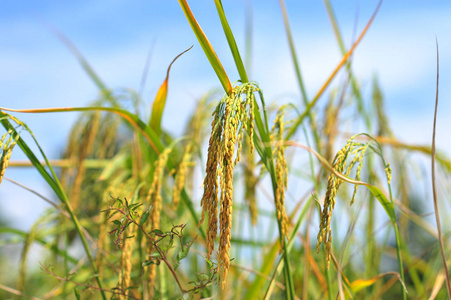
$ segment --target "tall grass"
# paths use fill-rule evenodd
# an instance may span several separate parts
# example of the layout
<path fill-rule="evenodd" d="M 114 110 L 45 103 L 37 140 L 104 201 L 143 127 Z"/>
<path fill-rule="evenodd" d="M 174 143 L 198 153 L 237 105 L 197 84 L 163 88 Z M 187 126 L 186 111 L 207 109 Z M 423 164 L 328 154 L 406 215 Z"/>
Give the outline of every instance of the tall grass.
<path fill-rule="evenodd" d="M 11 152 L 19 147 L 61 202 L 48 209 L 27 233 L 4 225 L 0 229 L 5 244 L 20 242 L 22 246 L 18 279 L 1 276 L 0 297 L 5 298 L 13 294 L 27 298 L 126 299 L 186 299 L 190 298 L 257 299 L 392 299 L 397 297 L 416 299 L 445 299 L 448 294 L 447 250 L 449 231 L 440 227 L 437 196 L 434 188 L 437 229 L 420 213 L 408 164 L 414 164 L 405 154 L 418 152 L 438 162 L 438 167 L 447 176 L 451 171 L 451 161 L 435 152 L 435 144 L 420 146 L 399 141 L 390 128 L 384 109 L 382 91 L 374 79 L 372 96 L 364 96 L 352 71 L 350 59 L 369 29 L 381 4 L 376 7 L 373 15 L 350 48 L 345 48 L 331 4 L 324 0 L 343 58 L 312 98 L 307 95 L 284 0 L 279 1 L 291 55 L 303 104 L 267 105 L 262 87 L 251 78 L 227 18 L 227 7 L 219 0 L 214 0 L 221 27 L 216 32 L 224 32 L 235 65 L 224 67 L 186 0 L 178 1 L 224 91 L 206 91 L 190 118 L 183 136 L 173 137 L 162 125 L 168 89 L 171 67 L 179 59 L 187 59 L 189 48 L 173 59 L 151 106 L 143 101 L 139 91 L 116 92 L 104 83 L 82 55 L 61 32 L 57 34 L 73 53 L 99 90 L 99 98 L 88 107 L 77 107 L 18 110 L 0 107 L 0 121 L 5 130 L 1 138 L 0 182 L 6 178 L 5 168 L 20 165 L 10 160 Z M 62 157 L 58 161 L 48 159 L 21 113 L 63 113 L 69 111 L 82 112 L 69 135 Z M 34 243 L 43 245 L 45 249 L 40 271 L 30 270 L 25 263 Z M 365 125 L 365 132 L 345 133 L 346 112 L 351 112 Z M 339 73 L 347 78 L 342 86 L 329 87 Z M 226 70 L 236 68 L 240 77 L 231 81 Z M 84 253 L 79 256 L 70 253 L 81 244 Z M 126 106 L 118 99 L 128 99 L 132 105 Z M 203 194 L 199 197 L 197 190 L 202 183 Z M 22 185 L 45 201 L 51 201 Z M 307 193 L 298 196 L 299 186 Z M 204 180 L 196 178 L 200 171 Z"/>

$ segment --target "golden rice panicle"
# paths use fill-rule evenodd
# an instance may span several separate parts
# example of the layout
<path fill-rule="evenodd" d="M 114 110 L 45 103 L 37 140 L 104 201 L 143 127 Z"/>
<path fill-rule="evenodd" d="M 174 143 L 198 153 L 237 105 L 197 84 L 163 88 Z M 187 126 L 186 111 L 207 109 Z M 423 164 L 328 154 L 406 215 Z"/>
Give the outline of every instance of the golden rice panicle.
<path fill-rule="evenodd" d="M 0 140 L 0 148 L 1 152 L 0 161 L 0 183 L 1 183 L 4 176 L 5 170 L 6 170 L 9 159 L 7 161 L 6 159 L 7 157 L 6 152 L 9 151 L 9 142 L 5 143 L 5 139 L 7 135 L 9 132 L 5 133 L 4 133 Z"/>
<path fill-rule="evenodd" d="M 258 90 L 255 84 L 243 84 L 235 87 L 230 95 L 225 95 L 220 102 L 213 113 L 214 119 L 211 126 L 212 130 L 210 136 L 206 172 L 206 176 L 204 180 L 204 191 L 201 202 L 202 209 L 201 222 L 200 220 L 199 227 L 202 223 L 207 213 L 209 218 L 207 233 L 207 258 L 209 258 L 214 249 L 214 241 L 217 235 L 218 211 L 217 205 L 220 205 L 219 220 L 219 228 L 220 232 L 218 256 L 218 264 L 219 280 L 222 281 L 222 287 L 225 287 L 227 274 L 230 264 L 230 256 L 229 252 L 230 248 L 232 217 L 233 195 L 233 172 L 235 165 L 240 159 L 242 145 L 246 131 L 251 135 L 247 127 L 253 129 L 253 125 L 248 125 L 253 118 L 253 105 L 251 109 L 251 104 L 254 99 L 249 96 L 253 91 Z M 246 95 L 245 100 L 241 96 Z M 236 158 L 234 159 L 236 149 Z"/>
<path fill-rule="evenodd" d="M 167 147 L 159 156 L 157 160 L 155 161 L 154 166 L 154 172 L 151 187 L 148 193 L 148 199 L 150 203 L 153 207 L 151 211 L 150 218 L 150 223 L 153 229 L 159 228 L 160 224 L 160 214 L 162 207 L 161 186 L 162 184 L 163 174 L 168 158 L 169 154 L 173 148 Z"/>
<path fill-rule="evenodd" d="M 320 247 L 321 243 L 325 243 L 325 253 L 327 265 L 328 269 L 330 264 L 331 249 L 332 239 L 331 230 L 331 226 L 330 226 L 332 214 L 335 204 L 335 199 L 340 185 L 342 182 L 341 178 L 336 177 L 333 173 L 329 175 L 327 189 L 320 221 L 320 229 L 317 238 L 317 252 L 319 252 Z M 348 154 L 352 151 L 353 145 L 354 145 L 351 138 L 347 143 L 336 155 L 333 162 L 333 167 L 337 172 L 342 173 L 345 169 L 346 165 L 346 161 Z"/>
<path fill-rule="evenodd" d="M 211 125 L 212 131 L 209 142 L 207 163 L 206 170 L 206 176 L 204 180 L 204 192 L 201 200 L 202 212 L 201 219 L 199 223 L 199 227 L 202 224 L 206 213 L 208 214 L 209 221 L 208 219 L 207 240 L 207 258 L 209 259 L 214 247 L 214 243 L 217 233 L 217 216 L 218 194 L 219 191 L 218 176 L 220 164 L 220 150 L 221 138 L 223 130 L 222 122 L 222 118 L 218 113 L 219 104 L 218 107 L 213 115 L 214 115 L 214 119 Z"/>
<path fill-rule="evenodd" d="M 160 227 L 160 217 L 162 206 L 161 188 L 164 170 L 170 153 L 172 149 L 171 147 L 167 147 L 159 156 L 154 165 L 154 172 L 152 181 L 151 186 L 147 194 L 146 202 L 153 206 L 150 211 L 149 220 L 147 230 L 149 232 Z M 149 292 L 153 291 L 156 273 L 156 265 L 152 264 L 148 266 L 148 288 Z M 150 240 L 148 243 L 148 248 L 147 253 L 154 253 L 154 247 Z"/>
<path fill-rule="evenodd" d="M 250 143 L 250 138 L 249 136 L 245 138 L 244 153 L 244 166 L 245 188 L 245 201 L 248 203 L 250 212 L 251 222 L 254 227 L 257 223 L 258 213 L 257 209 L 256 196 L 256 186 L 258 179 L 254 173 L 256 166 L 254 155 L 251 151 L 252 151 Z"/>
<path fill-rule="evenodd" d="M 1 138 L 0 141 L 0 147 L 1 149 L 4 145 L 4 142 L 6 138 L 7 135 L 12 133 L 12 130 L 9 131 L 4 133 Z"/>
<path fill-rule="evenodd" d="M 132 248 L 134 239 L 126 238 L 122 246 L 121 265 L 121 274 L 119 283 L 123 291 L 124 291 L 128 294 L 128 289 L 131 285 L 130 284 L 131 280 L 132 260 Z M 135 235 L 134 230 L 136 230 L 134 226 L 129 226 L 126 230 L 126 236 L 131 236 Z M 127 299 L 123 296 L 121 296 L 121 299 Z"/>
<path fill-rule="evenodd" d="M 153 297 L 154 285 L 155 287 L 156 271 L 157 266 L 156 264 L 152 264 L 147 267 L 148 268 L 147 279 L 147 286 L 148 296 L 149 296 L 151 300 L 152 295 Z"/>
<path fill-rule="evenodd" d="M 360 176 L 363 165 L 363 158 L 365 153 L 369 146 L 369 144 L 365 144 L 365 145 L 359 148 L 358 149 L 359 154 L 354 157 L 357 158 L 358 167 L 357 167 L 355 179 L 356 181 L 360 181 L 361 180 L 361 176 Z M 350 205 L 352 205 L 354 203 L 357 191 L 359 185 L 354 185 L 354 191 L 351 200 Z M 351 166 L 348 168 L 351 169 Z"/>
<path fill-rule="evenodd" d="M 254 124 L 253 124 L 255 116 L 254 117 L 255 99 L 254 92 L 260 91 L 259 90 L 259 88 L 255 86 L 249 86 L 247 89 L 246 94 L 247 104 L 249 107 L 249 115 L 248 119 L 249 125 L 249 129 L 250 149 L 251 154 L 253 151 L 254 146 L 253 142 L 254 130 Z"/>
<path fill-rule="evenodd" d="M 253 142 L 254 128 L 253 124 L 254 118 L 255 97 L 253 93 L 259 90 L 255 85 L 251 84 L 242 85 L 237 88 L 236 93 L 239 95 L 246 95 L 244 102 L 241 96 L 237 97 L 239 99 L 235 113 L 240 114 L 239 121 L 240 125 L 237 140 L 238 149 L 237 150 L 237 157 L 235 161 L 235 165 L 240 160 L 241 156 L 241 151 L 244 140 L 245 133 L 248 132 L 250 139 L 250 152 L 253 152 L 254 145 Z"/>
<path fill-rule="evenodd" d="M 235 145 L 237 142 L 237 132 L 241 116 L 239 115 L 240 110 L 235 104 L 235 97 L 230 97 L 227 101 L 227 105 L 225 110 L 226 114 L 224 134 L 222 148 L 223 159 L 221 172 L 222 172 L 220 208 L 220 215 L 219 220 L 220 226 L 220 230 L 218 260 L 218 269 L 222 283 L 221 284 L 223 289 L 225 287 L 228 271 L 230 264 L 230 247 L 232 219 L 233 195 L 233 172 L 235 164 L 233 159 L 235 151 Z M 232 111 L 235 107 L 236 111 Z"/>
<path fill-rule="evenodd" d="M 9 130 L 8 132 L 3 135 L 0 141 L 1 154 L 0 161 L 0 185 L 2 181 L 5 173 L 6 168 L 8 167 L 10 158 L 14 147 L 17 143 L 17 141 L 19 138 L 19 134 L 13 130 Z M 7 134 L 9 134 L 9 138 L 5 141 L 4 141 L 6 137 Z"/>
<path fill-rule="evenodd" d="M 189 143 L 187 146 L 178 170 L 176 174 L 175 179 L 174 185 L 172 193 L 172 205 L 174 209 L 178 206 L 180 199 L 180 194 L 185 184 L 185 180 L 189 165 L 191 161 L 192 154 L 191 151 L 192 147 L 192 143 Z"/>
<path fill-rule="evenodd" d="M 237 136 L 236 140 L 238 141 L 237 146 L 236 157 L 234 162 L 235 166 L 241 159 L 241 154 L 244 136 L 245 133 L 247 128 L 245 120 L 245 115 L 243 107 L 242 100 L 241 96 L 240 96 L 238 105 L 237 105 L 235 118 L 237 125 L 236 123 Z"/>
<path fill-rule="evenodd" d="M 288 226 L 289 222 L 288 218 L 286 214 L 284 201 L 285 199 L 285 190 L 287 187 L 287 165 L 285 157 L 285 147 L 283 143 L 284 139 L 283 135 L 284 129 L 284 122 L 285 106 L 282 106 L 279 110 L 273 125 L 271 138 L 276 142 L 275 147 L 275 154 L 276 160 L 275 169 L 277 186 L 276 191 L 276 200 L 275 198 L 277 216 L 278 220 L 281 224 L 282 237 L 283 235 L 280 251 L 281 252 L 284 246 L 285 238 L 288 238 Z"/>

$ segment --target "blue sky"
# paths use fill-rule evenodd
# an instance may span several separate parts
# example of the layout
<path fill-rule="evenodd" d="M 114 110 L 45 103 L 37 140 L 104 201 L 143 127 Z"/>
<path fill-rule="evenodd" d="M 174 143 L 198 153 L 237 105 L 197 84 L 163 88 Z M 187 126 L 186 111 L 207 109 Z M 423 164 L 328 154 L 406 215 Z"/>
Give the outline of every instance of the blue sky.
<path fill-rule="evenodd" d="M 219 84 L 185 18 L 177 1 L 152 0 L 148 1 L 113 1 L 1 1 L 0 9 L 0 106 L 15 108 L 36 108 L 86 105 L 97 96 L 96 88 L 68 50 L 48 28 L 49 24 L 59 29 L 78 47 L 99 75 L 110 88 L 131 88 L 138 89 L 144 64 L 150 48 L 152 53 L 148 82 L 144 91 L 144 99 L 150 104 L 166 73 L 167 66 L 178 53 L 193 45 L 193 49 L 179 59 L 172 67 L 167 105 L 163 120 L 164 126 L 177 135 L 183 131 L 184 123 L 199 96 Z M 451 67 L 451 1 L 384 1 L 374 23 L 354 55 L 353 68 L 364 90 L 369 90 L 373 75 L 378 76 L 394 131 L 406 143 L 430 144 L 435 93 L 435 37 L 439 40 L 441 77 L 437 140 L 438 146 L 450 155 L 451 139 L 446 135 L 450 125 Z M 289 54 L 278 1 L 252 1 L 224 0 L 223 4 L 240 48 L 244 50 L 245 2 L 253 2 L 254 27 L 252 80 L 258 81 L 268 101 L 289 95 L 294 102 L 299 100 L 299 94 Z M 309 96 L 313 96 L 339 61 L 340 54 L 322 1 L 294 1 L 286 0 L 298 53 Z M 64 145 L 66 136 L 78 114 L 18 115 L 33 131 L 50 158 L 56 158 Z M 212 0 L 191 0 L 190 4 L 194 13 L 216 50 L 231 80 L 238 79 Z M 352 42 L 356 10 L 358 10 L 357 32 L 361 31 L 377 5 L 377 1 L 332 1 L 347 47 Z M 29 212 L 41 210 L 45 205 L 33 196 L 4 181 L 0 189 L 0 205 L 11 219 L 22 220 Z M 52 193 L 33 172 L 8 168 L 6 175 L 48 196 Z M 12 198 L 21 210 L 9 208 L 4 202 Z M 20 149 L 16 149 L 12 159 L 23 158 Z M 32 221 L 24 221 L 21 226 L 26 229 Z"/>

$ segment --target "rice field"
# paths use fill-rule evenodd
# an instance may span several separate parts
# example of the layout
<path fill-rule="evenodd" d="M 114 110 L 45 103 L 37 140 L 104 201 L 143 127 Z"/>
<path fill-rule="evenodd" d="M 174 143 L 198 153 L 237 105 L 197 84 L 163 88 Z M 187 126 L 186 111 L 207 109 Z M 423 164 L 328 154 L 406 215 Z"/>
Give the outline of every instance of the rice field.
<path fill-rule="evenodd" d="M 253 52 L 238 44 L 227 18 L 227 3 L 214 0 L 221 27 L 213 30 L 226 38 L 233 65 L 223 65 L 187 0 L 178 0 L 179 5 L 192 32 L 216 76 L 217 86 L 206 86 L 180 136 L 174 136 L 163 125 L 169 90 L 178 88 L 170 84 L 171 67 L 189 56 L 191 47 L 177 55 L 168 66 L 166 76 L 150 103 L 136 89 L 117 90 L 106 85 L 80 51 L 58 30 L 55 34 L 73 54 L 88 77 L 98 88 L 98 96 L 89 106 L 18 109 L 0 106 L 0 183 L 8 181 L 34 194 L 37 202 L 45 201 L 51 205 L 26 232 L 5 223 L 0 224 L 0 299 L 401 299 L 451 299 L 451 289 L 448 271 L 451 230 L 444 215 L 449 215 L 451 160 L 435 147 L 439 81 L 439 48 L 437 43 L 437 94 L 431 144 L 419 145 L 400 140 L 392 129 L 385 109 L 383 88 L 375 76 L 368 93 L 364 93 L 353 70 L 352 57 L 369 33 L 382 3 L 374 7 L 374 12 L 348 48 L 344 46 L 331 4 L 324 0 L 325 8 L 343 56 L 319 89 L 308 98 L 284 0 L 279 0 L 281 16 L 300 93 L 296 102 L 282 103 L 265 97 L 264 86 L 253 80 L 246 63 Z M 62 114 L 78 112 L 60 157 L 48 157 L 26 121 L 30 115 Z M 32 167 L 54 193 L 52 200 L 8 177 L 8 168 Z M 29 267 L 28 262 L 35 245 L 40 245 L 39 269 Z M 10 158 L 14 151 L 22 152 L 28 160 L 21 163 Z M 428 185 L 426 195 L 418 195 L 417 185 Z M 12 251 L 21 257 L 18 264 L 8 260 Z M 230 78 L 230 68 L 237 72 L 238 78 Z M 8 276 L 8 268 L 16 270 L 17 276 Z M 424 212 L 427 205 L 435 210 Z"/>

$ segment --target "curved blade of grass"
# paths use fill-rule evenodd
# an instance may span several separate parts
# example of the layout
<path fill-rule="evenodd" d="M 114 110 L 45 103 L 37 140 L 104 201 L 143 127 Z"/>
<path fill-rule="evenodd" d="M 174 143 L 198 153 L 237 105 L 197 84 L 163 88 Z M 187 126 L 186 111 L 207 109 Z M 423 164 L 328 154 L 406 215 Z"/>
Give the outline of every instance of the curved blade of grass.
<path fill-rule="evenodd" d="M 436 128 L 437 112 L 438 104 L 439 82 L 439 55 L 438 42 L 436 39 L 437 65 L 436 93 L 435 105 L 433 126 L 431 160 L 431 166 L 432 186 L 433 194 L 434 210 L 435 214 L 438 233 L 439 238 L 438 238 L 446 279 L 448 298 L 451 299 L 451 286 L 445 251 L 444 246 L 440 217 L 439 213 L 438 200 L 436 188 L 435 167 L 435 144 Z"/>
<path fill-rule="evenodd" d="M 32 109 L 12 109 L 0 107 L 0 110 L 23 113 L 44 113 L 65 112 L 88 111 L 103 111 L 115 113 L 121 117 L 125 120 L 131 125 L 140 131 L 145 137 L 157 155 L 163 148 L 158 136 L 153 129 L 148 126 L 137 116 L 123 109 L 114 107 L 106 107 L 100 106 L 98 107 L 68 107 L 54 108 Z"/>
<path fill-rule="evenodd" d="M 374 12 L 372 16 L 359 36 L 347 53 L 345 54 L 340 62 L 317 93 L 314 97 L 309 103 L 306 107 L 304 112 L 298 118 L 290 129 L 287 135 L 286 139 L 290 139 L 296 131 L 298 127 L 302 122 L 305 117 L 310 113 L 310 111 L 319 99 L 331 82 L 334 79 L 338 72 L 343 66 L 354 51 L 365 35 L 373 21 L 383 1 L 380 1 Z"/>
<path fill-rule="evenodd" d="M 179 0 L 179 3 L 182 8 L 187 19 L 191 27 L 206 55 L 217 76 L 221 83 L 225 92 L 229 95 L 232 93 L 232 86 L 228 77 L 221 63 L 208 39 L 204 33 L 202 29 L 195 18 L 186 0 Z"/>
<path fill-rule="evenodd" d="M 169 79 L 169 75 L 171 67 L 176 60 L 182 55 L 194 47 L 192 46 L 176 56 L 170 64 L 167 70 L 167 74 L 165 80 L 161 85 L 154 100 L 152 108 L 151 117 L 149 123 L 152 128 L 157 134 L 161 133 L 161 120 L 167 97 L 168 83 Z"/>
<path fill-rule="evenodd" d="M 242 83 L 246 83 L 250 81 L 249 80 L 237 45 L 233 34 L 226 18 L 223 8 L 221 0 L 214 0 L 218 13 L 224 32 L 226 37 L 236 65 L 238 71 L 241 79 Z"/>
<path fill-rule="evenodd" d="M 350 287 L 353 293 L 357 293 L 357 292 L 374 284 L 375 282 L 384 277 L 390 275 L 396 276 L 401 283 L 405 291 L 406 290 L 407 291 L 405 284 L 401 278 L 399 273 L 395 272 L 385 272 L 387 273 L 382 273 L 368 279 L 357 279 L 350 283 Z"/>

